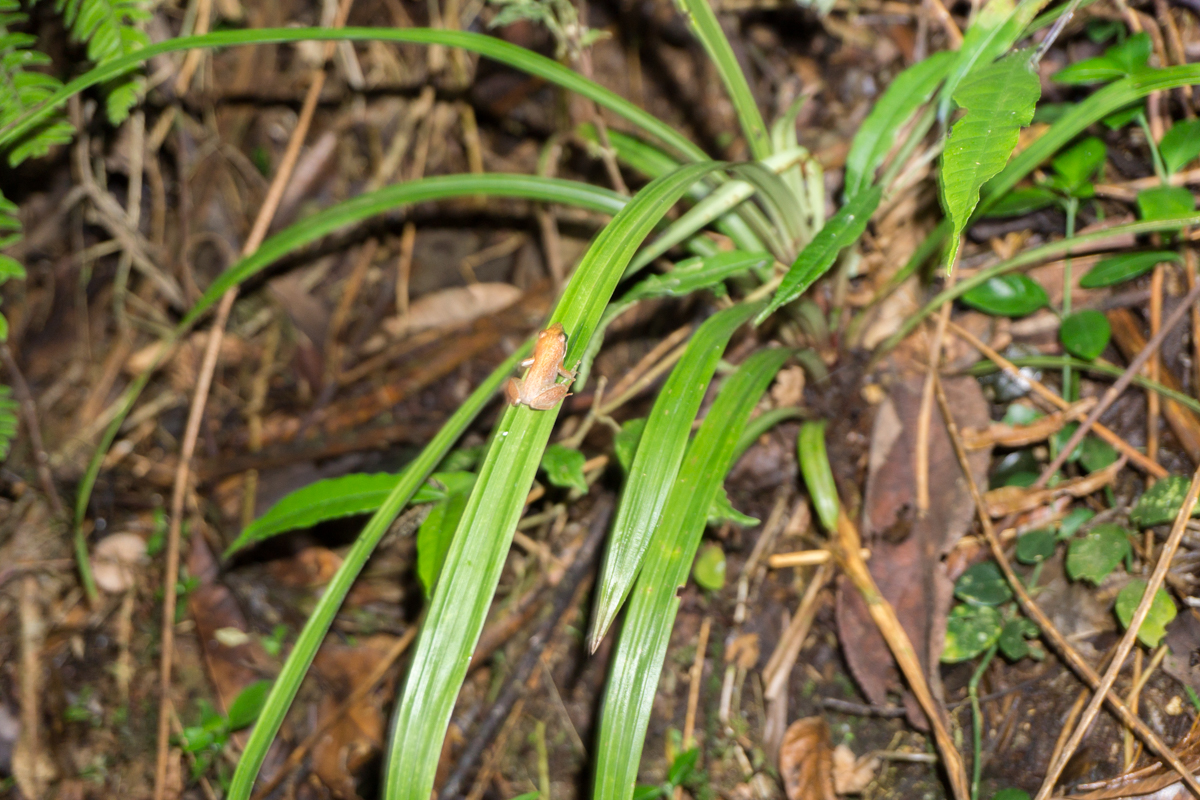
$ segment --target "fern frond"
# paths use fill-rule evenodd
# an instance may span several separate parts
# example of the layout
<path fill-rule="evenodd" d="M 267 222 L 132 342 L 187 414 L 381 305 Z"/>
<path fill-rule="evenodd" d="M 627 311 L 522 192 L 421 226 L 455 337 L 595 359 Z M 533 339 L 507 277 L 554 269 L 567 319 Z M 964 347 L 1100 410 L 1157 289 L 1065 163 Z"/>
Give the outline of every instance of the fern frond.
<path fill-rule="evenodd" d="M 26 16 L 19 12 L 18 0 L 0 0 L 0 127 L 5 126 L 44 100 L 62 85 L 54 76 L 34 70 L 48 65 L 51 60 L 44 54 L 31 48 L 37 38 L 29 34 L 12 31 L 12 27 L 25 22 Z M 14 166 L 29 158 L 44 155 L 53 146 L 70 142 L 75 130 L 60 113 L 50 117 L 12 146 L 8 154 L 9 163 Z M 1 248 L 12 242 L 0 242 Z"/>
<path fill-rule="evenodd" d="M 17 215 L 18 210 L 17 205 L 6 198 L 0 192 L 0 249 L 6 248 L 18 242 L 22 237 L 20 220 Z M 0 285 L 10 279 L 24 280 L 26 276 L 25 268 L 12 257 L 0 253 Z M 6 318 L 0 313 L 0 342 L 7 342 L 8 332 L 8 323 Z"/>
<path fill-rule="evenodd" d="M 11 388 L 5 385 L 0 385 L 0 462 L 6 459 L 10 450 L 12 441 L 15 437 L 18 422 L 17 415 L 18 403 L 11 396 Z"/>
<path fill-rule="evenodd" d="M 142 0 L 58 0 L 57 7 L 75 40 L 87 43 L 87 57 L 98 65 L 135 52 L 148 44 L 148 38 L 139 25 L 151 17 Z M 107 114 L 111 124 L 117 125 L 127 117 L 131 107 L 136 104 L 144 82 L 140 75 L 127 74 L 106 83 L 107 101 Z"/>

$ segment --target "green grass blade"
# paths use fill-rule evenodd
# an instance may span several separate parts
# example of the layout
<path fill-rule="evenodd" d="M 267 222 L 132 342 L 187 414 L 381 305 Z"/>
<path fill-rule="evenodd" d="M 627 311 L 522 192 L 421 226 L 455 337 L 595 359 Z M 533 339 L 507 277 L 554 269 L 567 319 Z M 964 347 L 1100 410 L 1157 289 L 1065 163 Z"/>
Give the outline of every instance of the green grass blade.
<path fill-rule="evenodd" d="M 627 199 L 610 191 L 578 182 L 522 175 L 485 174 L 438 176 L 395 185 L 356 197 L 309 216 L 266 240 L 255 253 L 238 261 L 220 275 L 177 326 L 168 344 L 178 341 L 197 319 L 215 303 L 226 290 L 241 283 L 278 259 L 340 228 L 397 207 L 418 202 L 464 196 L 487 195 L 508 196 L 580 206 L 605 213 L 615 213 L 624 206 Z M 104 432 L 81 481 L 76 498 L 74 523 L 78 548 L 81 542 L 86 555 L 82 528 L 91 494 L 105 456 L 118 431 L 161 360 L 161 356 L 131 383 L 121 398 L 119 412 Z"/>
<path fill-rule="evenodd" d="M 708 160 L 705 153 L 670 126 L 627 100 L 550 59 L 497 38 L 471 32 L 420 28 L 405 29 L 348 27 L 340 29 L 312 28 L 277 28 L 221 31 L 198 36 L 176 38 L 148 46 L 134 53 L 105 63 L 72 80 L 56 91 L 34 111 L 24 115 L 0 130 L 0 149 L 5 148 L 46 119 L 72 95 L 123 74 L 140 63 L 161 54 L 191 49 L 317 40 L 324 41 L 381 41 L 440 45 L 463 49 L 497 61 L 580 94 L 640 127 L 690 161 Z"/>
<path fill-rule="evenodd" d="M 1160 220 L 1145 220 L 1113 226 L 1067 239 L 1058 240 L 1027 251 L 1012 258 L 978 271 L 956 283 L 953 287 L 940 293 L 918 311 L 906 318 L 898 330 L 876 348 L 872 357 L 876 361 L 885 353 L 890 351 L 926 318 L 946 302 L 955 300 L 967 291 L 986 282 L 992 278 L 1036 263 L 1081 249 L 1092 243 L 1115 237 L 1136 235 L 1167 230 L 1178 230 L 1181 226 L 1200 225 L 1200 214 Z"/>
<path fill-rule="evenodd" d="M 831 533 L 836 532 L 838 514 L 840 503 L 834 479 L 828 461 L 824 439 L 826 424 L 825 420 L 805 422 L 802 426 L 797 441 L 798 460 L 808 491 L 819 519 L 826 530 Z"/>
<path fill-rule="evenodd" d="M 724 480 L 749 415 L 773 377 L 791 353 L 783 349 L 765 349 L 753 355 L 726 381 L 689 449 L 663 514 L 663 522 L 653 537 L 630 599 L 630 606 L 622 625 L 605 694 L 598 745 L 593 800 L 628 800 L 632 794 L 653 701 L 672 628 L 680 601 L 676 591 L 686 583 L 714 496 Z"/>
<path fill-rule="evenodd" d="M 855 135 L 846 159 L 844 196 L 847 201 L 873 182 L 875 171 L 891 149 L 899 132 L 917 109 L 929 101 L 953 64 L 956 54 L 950 51 L 942 51 L 934 54 L 906 69 L 897 76 L 874 106 Z"/>
<path fill-rule="evenodd" d="M 626 277 L 636 273 L 672 247 L 688 238 L 713 221 L 724 216 L 750 198 L 756 190 L 773 193 L 785 187 L 771 185 L 766 177 L 758 172 L 738 172 L 745 180 L 726 182 L 710 193 L 685 213 L 638 253 L 627 270 Z M 777 173 L 787 169 L 804 157 L 805 151 L 798 149 L 768 157 L 762 166 L 778 181 Z M 768 235 L 776 240 L 772 250 L 779 258 L 784 245 L 773 231 L 767 230 Z M 785 202 L 776 196 L 774 202 Z"/>
<path fill-rule="evenodd" d="M 679 0 L 679 5 L 712 61 L 732 101 L 741 126 L 747 138 L 750 150 L 756 160 L 762 160 L 771 154 L 771 144 L 767 128 L 749 85 L 717 18 L 707 0 Z"/>
<path fill-rule="evenodd" d="M 831 267 L 841 250 L 855 242 L 862 234 L 871 216 L 879 204 L 882 194 L 882 187 L 874 186 L 857 194 L 824 225 L 799 255 L 786 275 L 768 306 L 758 316 L 755 324 L 759 324 L 775 310 L 799 297 L 805 291 Z"/>
<path fill-rule="evenodd" d="M 612 623 L 632 586 L 651 536 L 662 520 L 662 514 L 682 463 L 693 423 L 725 347 L 736 330 L 750 319 L 759 308 L 760 304 L 740 304 L 725 310 L 711 317 L 698 328 L 658 395 L 648 418 L 631 466 L 611 530 L 598 585 L 594 616 L 589 638 L 590 649 L 594 651 Z"/>
<path fill-rule="evenodd" d="M 310 615 L 269 694 L 236 768 L 228 794 L 229 800 L 247 800 L 270 745 L 274 739 L 313 659 L 347 593 L 373 551 L 394 520 L 483 407 L 507 379 L 530 350 L 531 343 L 527 343 L 503 363 L 470 395 L 402 474 L 387 498 L 375 513 L 349 551 Z"/>
<path fill-rule="evenodd" d="M 522 406 L 509 409 L 501 418 L 447 556 L 416 644 L 402 696 L 396 706 L 384 790 L 387 800 L 428 800 L 447 725 L 495 590 L 526 497 L 559 410 L 538 411 Z M 627 264 L 646 236 L 694 181 L 722 164 L 712 163 L 685 166 L 643 188 L 596 238 L 570 280 L 549 322 L 561 323 L 569 338 L 565 364 L 574 365 L 583 353 Z"/>

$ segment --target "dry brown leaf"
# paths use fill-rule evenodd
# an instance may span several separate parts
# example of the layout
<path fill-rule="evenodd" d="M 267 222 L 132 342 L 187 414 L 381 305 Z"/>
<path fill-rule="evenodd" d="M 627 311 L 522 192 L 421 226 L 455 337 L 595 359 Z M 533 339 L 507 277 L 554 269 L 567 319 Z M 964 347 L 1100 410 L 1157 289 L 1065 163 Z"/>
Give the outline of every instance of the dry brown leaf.
<path fill-rule="evenodd" d="M 989 515 L 993 518 L 997 518 L 1034 509 L 1047 504 L 1063 496 L 1083 497 L 1111 484 L 1125 464 L 1127 459 L 1123 458 L 1105 468 L 1087 476 L 1066 480 L 1051 488 L 1037 489 L 1015 486 L 1000 487 L 986 493 L 985 501 Z"/>
<path fill-rule="evenodd" d="M 847 745 L 839 744 L 834 750 L 832 756 L 832 768 L 835 790 L 838 795 L 860 794 L 874 778 L 880 763 L 879 757 L 868 756 L 858 759 Z"/>
<path fill-rule="evenodd" d="M 963 443 L 967 450 L 978 450 L 997 445 L 1008 447 L 1021 447 L 1046 440 L 1059 431 L 1069 422 L 1083 419 L 1096 403 L 1096 398 L 1086 398 L 1073 404 L 1066 409 L 1046 415 L 1026 425 L 1012 425 L 995 422 L 983 428 L 967 428 L 962 431 Z"/>
<path fill-rule="evenodd" d="M 124 592 L 134 585 L 138 566 L 145 561 L 146 545 L 142 538 L 134 533 L 125 532 L 113 534 L 102 539 L 93 550 L 92 561 L 93 576 L 98 587 L 106 592 L 116 594 Z"/>
<path fill-rule="evenodd" d="M 779 768 L 788 800 L 832 800 L 836 797 L 833 776 L 833 765 L 828 724 L 821 717 L 810 717 L 795 721 L 786 730 L 779 750 Z"/>
<path fill-rule="evenodd" d="M 517 302 L 525 293 L 509 283 L 479 283 L 432 292 L 417 299 L 410 305 L 408 314 L 385 319 L 381 324 L 386 336 L 375 336 L 364 345 L 363 352 L 370 353 L 377 351 L 386 345 L 389 339 L 398 339 L 427 329 L 451 327 L 468 323 L 478 318 L 499 312 Z"/>
<path fill-rule="evenodd" d="M 777 407 L 786 407 L 802 405 L 805 386 L 805 374 L 803 368 L 799 366 L 793 366 L 784 369 L 777 374 L 776 380 L 770 391 L 771 397 Z"/>

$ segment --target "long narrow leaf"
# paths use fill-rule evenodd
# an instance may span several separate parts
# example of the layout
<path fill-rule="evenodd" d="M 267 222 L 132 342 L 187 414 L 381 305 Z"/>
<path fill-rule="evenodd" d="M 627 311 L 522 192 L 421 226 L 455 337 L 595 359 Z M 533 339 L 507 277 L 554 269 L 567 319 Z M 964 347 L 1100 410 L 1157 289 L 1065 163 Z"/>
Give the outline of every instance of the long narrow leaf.
<path fill-rule="evenodd" d="M 771 144 L 766 126 L 749 85 L 717 18 L 707 0 L 679 0 L 679 5 L 687 17 L 690 24 L 711 59 L 729 94 L 743 131 L 747 138 L 751 152 L 756 160 L 762 160 L 771 154 Z"/>
<path fill-rule="evenodd" d="M 709 318 L 696 332 L 659 394 L 648 418 L 630 469 L 611 531 L 599 581 L 593 622 L 589 638 L 590 649 L 595 649 L 615 618 L 632 585 L 652 533 L 661 522 L 663 510 L 678 474 L 691 431 L 691 427 L 725 347 L 733 333 L 760 308 L 757 304 L 741 304 L 725 310 Z"/>
<path fill-rule="evenodd" d="M 605 694 L 598 745 L 593 800 L 628 800 L 632 795 L 650 713 L 672 628 L 680 602 L 676 591 L 686 583 L 714 496 L 731 465 L 732 456 L 752 409 L 791 351 L 770 348 L 752 355 L 725 383 L 690 447 L 663 514 L 663 523 L 654 535 L 631 596 L 630 606 L 622 626 Z"/>
<path fill-rule="evenodd" d="M 874 173 L 894 144 L 897 133 L 919 107 L 929 100 L 950 69 L 956 56 L 953 52 L 943 51 L 934 54 L 904 70 L 892 82 L 868 115 L 855 135 L 846 159 L 844 193 L 847 201 L 872 182 Z"/>
<path fill-rule="evenodd" d="M 637 125 L 689 160 L 702 161 L 708 159 L 703 151 L 667 124 L 627 100 L 550 59 L 497 38 L 471 32 L 417 28 L 408 29 L 347 27 L 342 29 L 322 28 L 275 28 L 222 31 L 196 36 L 176 38 L 148 46 L 134 53 L 105 63 L 69 82 L 49 96 L 39 107 L 0 130 L 0 148 L 6 147 L 52 114 L 53 110 L 73 95 L 125 73 L 138 64 L 161 54 L 191 49 L 306 41 L 382 41 L 441 45 L 471 51 L 578 93 Z"/>
<path fill-rule="evenodd" d="M 528 343 L 504 362 L 470 395 L 402 474 L 399 480 L 356 540 L 310 615 L 269 694 L 236 768 L 228 794 L 229 800 L 247 800 L 269 747 L 275 737 L 313 659 L 347 593 L 373 551 L 394 520 L 483 407 L 529 351 Z"/>
<path fill-rule="evenodd" d="M 818 279 L 827 272 L 842 249 L 854 243 L 862 234 L 872 214 L 879 204 L 882 194 L 881 187 L 876 186 L 860 192 L 837 212 L 818 232 L 796 259 L 767 308 L 762 311 L 756 320 L 756 325 L 760 323 L 775 310 L 797 298 Z"/>
<path fill-rule="evenodd" d="M 428 800 L 449 719 L 494 592 L 529 489 L 559 409 L 541 411 L 522 406 L 509 409 L 501 419 L 448 552 L 415 647 L 405 685 L 394 715 L 384 794 L 390 800 Z M 583 352 L 627 264 L 642 241 L 693 182 L 721 164 L 711 163 L 685 166 L 643 188 L 595 239 L 567 286 L 549 322 L 561 323 L 569 338 L 566 364 L 573 365 Z"/>

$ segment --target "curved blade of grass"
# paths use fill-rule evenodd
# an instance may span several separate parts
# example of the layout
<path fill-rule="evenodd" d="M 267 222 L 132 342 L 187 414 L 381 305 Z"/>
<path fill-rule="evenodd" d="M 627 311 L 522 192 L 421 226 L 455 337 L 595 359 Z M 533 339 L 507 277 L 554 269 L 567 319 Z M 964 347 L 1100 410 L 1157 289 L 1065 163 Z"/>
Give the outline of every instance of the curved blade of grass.
<path fill-rule="evenodd" d="M 501 418 L 447 556 L 413 652 L 410 668 L 393 722 L 384 791 L 387 800 L 429 800 L 447 725 L 495 590 L 526 497 L 557 416 L 558 408 L 544 411 L 512 406 Z M 641 242 L 694 181 L 722 165 L 712 162 L 682 167 L 642 189 L 598 235 L 571 278 L 549 322 L 561 323 L 569 338 L 565 364 L 577 363 L 626 267 Z"/>
<path fill-rule="evenodd" d="M 687 447 L 692 425 L 729 338 L 759 310 L 760 304 L 740 304 L 715 314 L 699 327 L 656 398 L 633 459 L 610 533 L 598 584 L 594 615 L 589 638 L 589 649 L 594 652 L 628 595 L 652 534 L 659 525 Z"/>
<path fill-rule="evenodd" d="M 844 196 L 847 201 L 853 198 L 859 191 L 872 183 L 875 171 L 893 147 L 897 134 L 919 107 L 929 101 L 953 64 L 957 55 L 949 50 L 936 53 L 904 70 L 892 82 L 868 115 L 855 135 L 846 159 Z"/>
<path fill-rule="evenodd" d="M 879 204 L 882 194 L 882 187 L 875 186 L 858 193 L 837 212 L 817 233 L 795 260 L 769 304 L 757 317 L 756 324 L 760 324 L 775 310 L 797 298 L 818 279 L 827 272 L 842 249 L 854 243 L 862 234 L 872 214 Z"/>
<path fill-rule="evenodd" d="M 679 166 L 680 162 L 658 148 L 631 135 L 610 129 L 608 133 L 609 141 L 619 160 L 650 179 L 661 177 Z M 719 218 L 715 223 L 715 227 L 730 238 L 739 249 L 754 251 L 767 249 L 746 220 L 756 217 L 756 226 L 761 227 L 765 220 L 757 207 L 748 204 L 738 208 L 736 213 Z M 694 201 L 700 201 L 712 192 L 706 182 L 697 182 L 688 191 L 687 196 Z M 599 140 L 591 124 L 583 124 L 577 129 L 585 140 L 599 146 Z"/>
<path fill-rule="evenodd" d="M 787 198 L 778 196 L 779 191 L 787 192 L 786 187 L 772 183 L 763 173 L 767 173 L 778 182 L 777 173 L 789 168 L 806 156 L 806 151 L 798 149 L 768 157 L 758 170 L 744 170 L 748 165 L 740 165 L 734 171 L 745 180 L 726 182 L 710 193 L 676 220 L 651 243 L 644 247 L 630 264 L 625 277 L 635 274 L 672 247 L 690 237 L 707 225 L 725 215 L 751 197 L 756 190 L 771 195 L 774 203 L 787 203 Z M 758 232 L 764 240 L 775 239 L 775 246 L 770 248 L 778 257 L 784 246 L 773 229 Z"/>
<path fill-rule="evenodd" d="M 877 347 L 872 357 L 875 362 L 894 347 L 928 316 L 946 302 L 955 300 L 967 291 L 986 282 L 992 278 L 1042 261 L 1069 253 L 1088 244 L 1123 235 L 1135 235 L 1166 230 L 1178 230 L 1180 226 L 1200 224 L 1200 214 L 1160 220 L 1145 220 L 1113 226 L 1074 237 L 1060 240 L 1029 250 L 1014 257 L 978 271 L 959 281 L 951 288 L 940 293 L 917 312 L 906 318 L 897 331 Z"/>
<path fill-rule="evenodd" d="M 781 407 L 763 413 L 751 420 L 740 437 L 735 448 L 734 462 L 762 435 L 777 425 L 789 420 L 806 418 L 809 412 L 799 407 Z"/>
<path fill-rule="evenodd" d="M 798 462 L 801 468 L 810 496 L 819 519 L 826 530 L 832 533 L 837 532 L 837 523 L 840 501 L 832 473 L 829 467 L 824 440 L 826 420 L 805 422 L 802 426 L 797 441 Z"/>
<path fill-rule="evenodd" d="M 1012 359 L 1012 363 L 1020 367 L 1053 368 L 1068 366 L 1076 369 L 1119 378 L 1126 370 L 1116 365 L 1100 361 L 1087 361 L 1067 356 L 1030 356 Z M 1162 384 L 1139 375 L 1135 375 L 1132 380 L 1134 384 L 1146 390 L 1155 392 L 1164 398 L 1175 401 L 1200 415 L 1200 401 L 1186 393 L 1174 390 Z M 984 361 L 972 367 L 968 372 L 973 375 L 989 374 L 999 370 L 991 361 Z"/>
<path fill-rule="evenodd" d="M 605 694 L 596 757 L 594 800 L 627 800 L 632 796 L 649 718 L 673 624 L 680 602 L 676 591 L 685 584 L 703 533 L 712 501 L 731 464 L 736 447 L 751 412 L 777 371 L 791 354 L 787 349 L 764 349 L 753 355 L 726 381 L 689 448 L 662 517 L 663 522 L 652 539 L 631 596 L 629 609 L 622 625 Z"/>
<path fill-rule="evenodd" d="M 150 45 L 129 55 L 114 59 L 92 69 L 58 89 L 34 110 L 0 130 L 0 148 L 4 148 L 35 127 L 74 94 L 123 74 L 140 63 L 161 54 L 191 49 L 304 41 L 381 41 L 441 45 L 470 51 L 546 80 L 590 99 L 647 131 L 682 156 L 692 161 L 705 161 L 708 157 L 702 150 L 668 125 L 629 101 L 550 59 L 497 38 L 471 32 L 420 28 L 407 29 L 347 27 L 340 29 L 312 28 L 278 28 L 221 31 L 197 36 L 181 37 Z"/>
<path fill-rule="evenodd" d="M 437 176 L 395 185 L 361 195 L 314 214 L 267 239 L 255 253 L 238 261 L 220 275 L 175 328 L 152 364 L 131 383 L 122 396 L 118 412 L 105 430 L 89 463 L 77 491 L 74 520 L 75 552 L 80 564 L 87 564 L 87 546 L 82 527 L 92 490 L 109 447 L 160 362 L 197 319 L 215 303 L 226 290 L 251 277 L 276 260 L 342 227 L 400 206 L 426 201 L 465 196 L 489 195 L 508 196 L 580 206 L 605 213 L 617 213 L 627 201 L 616 193 L 578 182 L 523 175 L 484 174 Z"/>
<path fill-rule="evenodd" d="M 677 4 L 686 16 L 693 30 L 711 59 L 729 95 L 754 158 L 761 161 L 771 154 L 771 143 L 765 123 L 749 85 L 717 18 L 707 0 L 678 0 Z"/>
<path fill-rule="evenodd" d="M 511 375 L 519 363 L 531 350 L 531 339 L 491 373 L 447 421 L 426 447 L 408 466 L 356 540 L 314 608 L 273 685 L 236 768 L 228 794 L 229 800 L 247 800 L 267 752 L 342 602 L 373 551 L 394 520 L 488 401 Z"/>
<path fill-rule="evenodd" d="M 712 255 L 696 257 L 679 262 L 671 272 L 649 276 L 637 284 L 622 297 L 609 305 L 586 348 L 578 370 L 575 387 L 585 386 L 595 357 L 602 346 L 606 329 L 613 321 L 637 302 L 652 298 L 670 296 L 681 297 L 708 288 L 715 288 L 724 281 L 751 270 L 759 270 L 772 264 L 774 259 L 768 252 L 717 251 Z"/>

